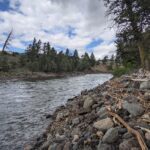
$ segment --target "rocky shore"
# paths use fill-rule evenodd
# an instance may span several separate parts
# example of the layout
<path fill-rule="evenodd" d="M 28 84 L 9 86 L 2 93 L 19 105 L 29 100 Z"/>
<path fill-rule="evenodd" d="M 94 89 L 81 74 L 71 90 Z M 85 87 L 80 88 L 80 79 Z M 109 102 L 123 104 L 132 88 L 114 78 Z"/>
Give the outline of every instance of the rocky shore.
<path fill-rule="evenodd" d="M 34 141 L 25 145 L 24 148 L 26 150 L 139 150 L 141 149 L 146 150 L 150 149 L 150 72 L 143 73 L 139 72 L 128 76 L 124 76 L 110 80 L 99 86 L 89 91 L 85 90 L 79 95 L 71 99 L 69 99 L 65 106 L 60 106 L 53 114 L 46 117 L 53 120 L 52 121 L 44 133 Z M 117 117 L 118 115 L 123 121 L 122 123 Z M 110 114 L 115 114 L 114 116 Z"/>

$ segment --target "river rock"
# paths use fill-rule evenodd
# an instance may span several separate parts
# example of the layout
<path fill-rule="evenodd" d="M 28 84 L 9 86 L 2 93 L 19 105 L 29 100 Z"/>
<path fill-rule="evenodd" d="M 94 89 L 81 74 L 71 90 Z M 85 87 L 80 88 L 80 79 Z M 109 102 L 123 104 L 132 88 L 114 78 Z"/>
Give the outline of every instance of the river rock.
<path fill-rule="evenodd" d="M 93 124 L 94 127 L 99 130 L 105 131 L 111 128 L 111 126 L 112 128 L 114 124 L 113 121 L 109 118 L 105 118 L 107 119 L 103 119 L 98 121 Z"/>
<path fill-rule="evenodd" d="M 138 145 L 138 144 L 136 140 L 132 138 L 131 139 L 125 140 L 121 143 L 120 142 L 119 149 L 120 150 L 131 150 L 131 148 L 139 146 Z"/>
<path fill-rule="evenodd" d="M 61 135 L 57 134 L 55 136 L 55 142 L 58 143 L 59 143 L 65 140 L 66 139 L 65 135 Z"/>
<path fill-rule="evenodd" d="M 50 145 L 48 149 L 49 150 L 56 150 L 57 144 L 55 143 L 51 145 Z"/>
<path fill-rule="evenodd" d="M 130 133 L 128 132 L 126 132 L 123 136 L 124 139 L 128 139 L 134 136 Z"/>
<path fill-rule="evenodd" d="M 63 150 L 71 150 L 71 146 L 72 147 L 70 142 L 66 142 L 64 146 Z"/>
<path fill-rule="evenodd" d="M 146 132 L 145 135 L 145 139 L 150 142 L 150 133 L 148 132 Z"/>
<path fill-rule="evenodd" d="M 144 99 L 148 101 L 150 101 L 150 92 L 146 92 L 144 95 Z"/>
<path fill-rule="evenodd" d="M 98 139 L 102 139 L 104 135 L 102 131 L 97 131 L 96 135 L 100 138 Z"/>
<path fill-rule="evenodd" d="M 72 120 L 72 124 L 75 125 L 76 125 L 80 123 L 80 119 L 78 118 L 76 118 Z"/>
<path fill-rule="evenodd" d="M 97 150 L 112 150 L 111 145 L 105 144 L 103 144 L 100 142 L 97 148 Z"/>
<path fill-rule="evenodd" d="M 79 140 L 79 136 L 78 135 L 74 135 L 73 139 L 72 143 L 73 141 L 73 143 L 78 141 Z"/>
<path fill-rule="evenodd" d="M 83 107 L 84 109 L 88 109 L 93 105 L 94 101 L 91 97 L 87 95 L 88 96 L 84 96 L 84 102 Z"/>
<path fill-rule="evenodd" d="M 105 107 L 104 107 L 100 108 L 100 109 L 97 113 L 99 118 L 102 119 L 109 117 L 108 116 L 108 114 Z"/>
<path fill-rule="evenodd" d="M 107 131 L 103 137 L 102 141 L 106 143 L 112 143 L 116 141 L 119 137 L 118 129 L 116 128 L 111 128 L 108 130 Z"/>
<path fill-rule="evenodd" d="M 41 148 L 41 150 L 47 150 L 49 147 L 51 143 L 51 141 L 48 141 L 44 142 Z"/>
<path fill-rule="evenodd" d="M 129 103 L 135 102 L 133 103 L 138 102 L 138 98 L 132 95 L 128 96 L 127 96 L 122 100 L 126 101 L 131 102 Z"/>
<path fill-rule="evenodd" d="M 139 116 L 143 114 L 144 110 L 143 106 L 141 104 L 134 102 L 128 103 L 130 102 L 124 101 L 123 104 L 123 108 L 129 112 L 133 117 Z"/>
<path fill-rule="evenodd" d="M 150 89 L 150 80 L 148 81 L 142 82 L 140 85 L 140 89 Z"/>
<path fill-rule="evenodd" d="M 64 115 L 61 111 L 60 113 L 57 114 L 56 120 L 58 121 L 62 119 L 63 119 Z"/>

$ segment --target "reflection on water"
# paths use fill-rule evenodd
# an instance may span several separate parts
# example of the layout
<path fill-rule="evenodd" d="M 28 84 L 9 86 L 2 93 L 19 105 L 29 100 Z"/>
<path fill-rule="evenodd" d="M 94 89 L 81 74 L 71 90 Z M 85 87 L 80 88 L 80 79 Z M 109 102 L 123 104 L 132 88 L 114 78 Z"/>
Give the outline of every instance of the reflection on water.
<path fill-rule="evenodd" d="M 22 150 L 23 144 L 33 137 L 39 134 L 48 124 L 48 120 L 45 119 L 45 115 L 49 113 L 54 111 L 56 107 L 66 103 L 67 99 L 79 94 L 82 90 L 86 89 L 90 89 L 110 79 L 113 75 L 105 74 L 92 74 L 88 75 L 74 77 L 70 77 L 61 79 L 57 79 L 41 81 L 32 82 L 26 81 L 19 81 L 15 82 L 11 81 L 1 82 L 0 85 L 0 150 Z"/>

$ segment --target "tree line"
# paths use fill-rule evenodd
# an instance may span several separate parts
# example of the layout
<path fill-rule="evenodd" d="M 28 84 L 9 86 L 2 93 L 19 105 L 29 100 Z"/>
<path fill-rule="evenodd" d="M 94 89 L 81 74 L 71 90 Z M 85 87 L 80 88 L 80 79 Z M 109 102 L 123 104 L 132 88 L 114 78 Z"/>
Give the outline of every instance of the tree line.
<path fill-rule="evenodd" d="M 85 54 L 80 57 L 77 50 L 74 50 L 73 53 L 68 49 L 64 52 L 63 51 L 57 52 L 53 46 L 52 48 L 49 42 L 43 43 L 42 44 L 41 40 L 37 40 L 34 38 L 33 42 L 28 47 L 25 52 L 20 57 L 20 62 L 19 60 L 20 67 L 23 67 L 27 68 L 31 71 L 36 72 L 40 71 L 41 72 L 65 72 L 82 71 L 87 70 L 94 66 L 96 63 L 97 62 L 93 53 L 92 52 L 90 56 L 89 55 L 86 51 Z"/>
<path fill-rule="evenodd" d="M 142 67 L 150 70 L 150 43 L 149 45 L 150 39 L 150 0 L 104 0 L 105 5 L 107 8 L 107 15 L 111 16 L 112 19 L 117 27 L 116 40 L 117 51 L 116 60 L 119 63 L 124 65 L 125 66 Z"/>

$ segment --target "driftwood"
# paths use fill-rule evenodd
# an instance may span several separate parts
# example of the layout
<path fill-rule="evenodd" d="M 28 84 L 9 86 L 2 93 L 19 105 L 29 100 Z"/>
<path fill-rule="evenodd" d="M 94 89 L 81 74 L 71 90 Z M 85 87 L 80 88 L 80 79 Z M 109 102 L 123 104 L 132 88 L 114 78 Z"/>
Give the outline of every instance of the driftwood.
<path fill-rule="evenodd" d="M 145 143 L 142 137 L 138 131 L 130 127 L 119 115 L 113 112 L 108 108 L 107 110 L 109 115 L 110 115 L 116 118 L 123 126 L 127 128 L 128 132 L 131 132 L 129 133 L 134 134 L 137 139 L 138 142 L 142 150 L 148 150 L 148 148 Z"/>

